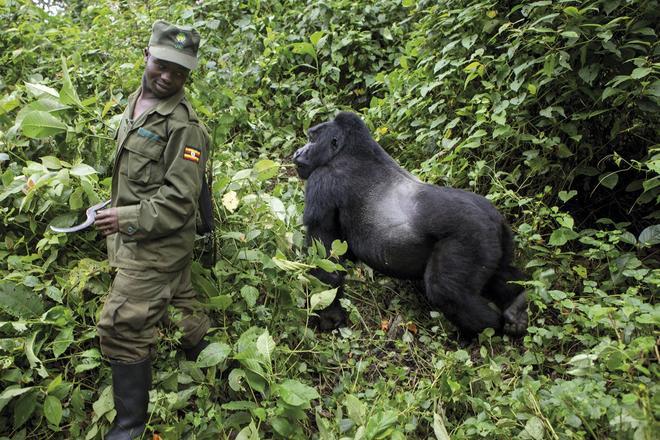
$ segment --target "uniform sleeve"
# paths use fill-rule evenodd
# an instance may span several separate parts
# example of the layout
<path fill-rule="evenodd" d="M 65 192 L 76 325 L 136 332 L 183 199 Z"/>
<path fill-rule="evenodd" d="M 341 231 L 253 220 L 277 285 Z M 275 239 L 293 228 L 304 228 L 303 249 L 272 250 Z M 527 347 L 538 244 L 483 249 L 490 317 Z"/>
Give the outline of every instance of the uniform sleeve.
<path fill-rule="evenodd" d="M 196 125 L 189 125 L 177 129 L 171 134 L 164 152 L 164 156 L 166 169 L 163 184 L 153 196 L 140 202 L 136 205 L 118 207 L 119 230 L 124 236 L 123 241 L 134 241 L 155 239 L 169 235 L 186 225 L 192 217 L 193 224 L 202 183 L 208 146 L 207 138 L 202 128 Z"/>

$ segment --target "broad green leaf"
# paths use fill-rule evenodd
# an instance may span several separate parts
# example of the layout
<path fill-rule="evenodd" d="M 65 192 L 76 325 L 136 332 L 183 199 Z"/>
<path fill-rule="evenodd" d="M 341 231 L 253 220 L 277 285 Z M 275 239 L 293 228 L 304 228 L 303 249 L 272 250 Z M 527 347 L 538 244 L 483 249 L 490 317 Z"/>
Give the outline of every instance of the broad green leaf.
<path fill-rule="evenodd" d="M 279 198 L 271 196 L 269 199 L 269 204 L 273 215 L 281 221 L 284 222 L 286 218 L 286 210 L 283 203 Z"/>
<path fill-rule="evenodd" d="M 294 43 L 292 44 L 293 50 L 294 53 L 299 54 L 306 54 L 316 59 L 316 51 L 314 45 L 310 43 L 304 42 L 300 42 L 298 43 Z"/>
<path fill-rule="evenodd" d="M 570 240 L 572 240 L 578 237 L 578 234 L 570 229 L 564 228 L 559 228 L 552 233 L 548 243 L 553 246 L 561 246 L 565 244 Z"/>
<path fill-rule="evenodd" d="M 245 372 L 245 377 L 249 385 L 253 390 L 261 393 L 265 393 L 268 385 L 268 381 L 264 378 L 264 374 L 259 372 L 255 372 L 254 370 L 246 369 Z"/>
<path fill-rule="evenodd" d="M 648 313 L 644 314 L 641 315 L 636 318 L 636 322 L 643 324 L 660 325 L 660 311 L 653 311 L 652 313 Z"/>
<path fill-rule="evenodd" d="M 556 218 L 559 225 L 564 227 L 568 229 L 573 229 L 574 223 L 574 219 L 568 214 L 564 214 Z"/>
<path fill-rule="evenodd" d="M 311 400 L 321 398 L 316 390 L 316 389 L 302 383 L 296 380 L 289 379 L 278 385 L 279 394 L 283 400 L 283 401 L 292 406 L 304 408 L 308 408 Z"/>
<path fill-rule="evenodd" d="M 344 404 L 346 407 L 349 418 L 358 425 L 363 425 L 366 421 L 366 416 L 367 410 L 366 405 L 362 402 L 355 395 L 349 394 L 345 396 Z"/>
<path fill-rule="evenodd" d="M 477 61 L 474 61 L 466 66 L 463 70 L 466 72 L 472 72 L 478 69 L 481 65 L 481 63 Z"/>
<path fill-rule="evenodd" d="M 324 36 L 324 32 L 322 31 L 317 31 L 310 36 L 310 40 L 314 46 L 317 46 L 320 39 Z"/>
<path fill-rule="evenodd" d="M 284 438 L 295 438 L 295 429 L 294 425 L 292 425 L 290 421 L 283 417 L 275 417 L 271 420 L 271 424 L 275 432 Z"/>
<path fill-rule="evenodd" d="M 321 259 L 316 261 L 318 267 L 322 269 L 327 272 L 334 272 L 341 269 L 341 266 L 340 266 L 333 262 L 327 259 Z"/>
<path fill-rule="evenodd" d="M 205 23 L 206 27 L 212 30 L 217 30 L 220 25 L 220 20 L 210 20 Z"/>
<path fill-rule="evenodd" d="M 43 164 L 46 168 L 55 170 L 60 169 L 62 168 L 62 164 L 60 160 L 57 158 L 53 156 L 42 156 L 41 160 Z"/>
<path fill-rule="evenodd" d="M 346 241 L 338 240 L 334 240 L 332 243 L 331 247 L 331 251 L 332 255 L 337 256 L 341 256 L 345 254 L 347 252 L 348 248 L 348 244 Z"/>
<path fill-rule="evenodd" d="M 532 416 L 527 422 L 525 426 L 525 431 L 532 439 L 537 440 L 543 440 L 545 436 L 545 429 L 542 421 L 538 417 Z"/>
<path fill-rule="evenodd" d="M 67 125 L 59 119 L 50 113 L 43 111 L 34 110 L 27 113 L 22 120 L 20 126 L 23 134 L 28 137 L 38 139 L 61 133 L 67 130 Z"/>
<path fill-rule="evenodd" d="M 95 422 L 112 410 L 113 410 L 114 406 L 112 388 L 111 384 L 101 391 L 99 398 L 91 405 L 94 411 L 94 415 L 93 420 Z"/>
<path fill-rule="evenodd" d="M 577 195 L 577 191 L 573 190 L 571 190 L 567 192 L 565 191 L 561 191 L 559 192 L 558 197 L 565 203 Z"/>
<path fill-rule="evenodd" d="M 14 92 L 5 96 L 0 99 L 0 116 L 11 111 L 19 106 L 21 102 L 20 101 L 18 93 Z"/>
<path fill-rule="evenodd" d="M 240 294 L 246 302 L 249 308 L 253 308 L 254 307 L 259 296 L 259 292 L 257 288 L 249 285 L 246 285 L 241 288 Z"/>
<path fill-rule="evenodd" d="M 640 234 L 638 239 L 639 243 L 645 246 L 652 246 L 660 244 L 660 225 L 656 224 L 648 227 L 643 230 Z"/>
<path fill-rule="evenodd" d="M 74 328 L 71 326 L 62 329 L 54 340 L 53 339 L 52 348 L 54 357 L 57 358 L 68 349 L 69 346 L 73 343 L 74 339 L 73 334 Z"/>
<path fill-rule="evenodd" d="M 242 429 L 235 438 L 235 440 L 260 440 L 259 432 L 252 420 L 249 425 Z"/>
<path fill-rule="evenodd" d="M 256 346 L 257 350 L 265 359 L 268 364 L 270 364 L 272 354 L 276 346 L 275 342 L 267 330 L 266 330 L 256 339 Z"/>
<path fill-rule="evenodd" d="M 233 298 L 229 295 L 217 295 L 219 296 L 214 296 L 209 299 L 208 305 L 211 309 L 216 310 L 223 311 L 227 309 L 233 302 Z"/>
<path fill-rule="evenodd" d="M 561 31 L 561 36 L 566 37 L 564 38 L 570 39 L 575 38 L 575 39 L 579 38 L 579 34 L 577 32 L 573 31 L 563 31 L 562 33 Z"/>
<path fill-rule="evenodd" d="M 279 168 L 279 164 L 277 162 L 267 159 L 258 161 L 253 168 L 257 174 L 257 178 L 262 181 L 269 179 L 276 176 L 278 172 Z"/>
<path fill-rule="evenodd" d="M 246 378 L 245 371 L 239 368 L 234 368 L 230 373 L 227 380 L 230 387 L 233 391 L 238 392 L 244 391 L 245 389 L 242 384 L 242 380 Z"/>
<path fill-rule="evenodd" d="M 15 397 L 19 396 L 33 389 L 33 387 L 20 388 L 20 385 L 12 385 L 3 390 L 0 396 L 0 411 Z"/>
<path fill-rule="evenodd" d="M 605 174 L 601 175 L 600 181 L 599 183 L 609 189 L 612 189 L 617 185 L 619 177 L 618 174 L 614 173 L 608 173 L 610 174 Z"/>
<path fill-rule="evenodd" d="M 98 173 L 97 172 L 94 168 L 86 164 L 82 163 L 75 165 L 71 168 L 70 173 L 71 174 L 80 177 L 90 175 Z"/>
<path fill-rule="evenodd" d="M 83 206 L 83 200 L 82 198 L 83 192 L 82 188 L 78 188 L 72 192 L 69 198 L 69 206 L 71 210 L 75 211 L 81 209 Z"/>
<path fill-rule="evenodd" d="M 252 175 L 252 168 L 246 168 L 246 169 L 238 171 L 231 177 L 231 181 L 234 182 L 241 180 L 249 179 Z"/>
<path fill-rule="evenodd" d="M 310 299 L 310 311 L 322 310 L 328 307 L 334 300 L 336 296 L 337 292 L 337 288 L 334 288 L 317 293 L 312 295 Z"/>
<path fill-rule="evenodd" d="M 638 67 L 633 70 L 630 76 L 632 78 L 636 79 L 640 79 L 652 73 L 653 69 L 649 67 Z"/>
<path fill-rule="evenodd" d="M 62 405 L 59 399 L 52 395 L 48 395 L 44 402 L 44 414 L 47 420 L 55 426 L 59 426 L 62 418 Z"/>
<path fill-rule="evenodd" d="M 433 416 L 434 420 L 433 425 L 433 429 L 437 440 L 450 440 L 450 437 L 445 426 L 443 417 L 436 413 L 434 413 Z"/>
<path fill-rule="evenodd" d="M 611 96 L 621 93 L 621 90 L 615 87 L 607 87 L 603 92 L 601 96 L 601 100 L 604 100 Z"/>
<path fill-rule="evenodd" d="M 32 102 L 23 108 L 27 111 L 31 110 L 35 110 L 44 111 L 56 115 L 57 113 L 70 108 L 69 106 L 65 105 L 58 100 L 49 96 L 45 96 L 35 101 Z"/>
<path fill-rule="evenodd" d="M 62 374 L 58 374 L 50 383 L 47 388 L 46 391 L 47 395 L 52 393 L 63 383 Z"/>
<path fill-rule="evenodd" d="M 54 89 L 50 87 L 41 84 L 31 83 L 25 82 L 26 87 L 29 92 L 36 98 L 38 98 L 44 95 L 49 95 L 55 98 L 59 99 L 59 93 Z"/>
<path fill-rule="evenodd" d="M 42 314 L 44 309 L 42 300 L 32 290 L 20 285 L 15 284 L 9 281 L 0 281 L 0 310 L 16 318 L 23 319 L 32 318 Z"/>
<path fill-rule="evenodd" d="M 205 347 L 199 355 L 199 356 L 196 362 L 199 367 L 209 367 L 217 365 L 225 361 L 227 357 L 231 352 L 231 347 L 224 343 L 218 342 L 214 342 Z"/>
<path fill-rule="evenodd" d="M 369 417 L 365 431 L 366 438 L 388 438 L 391 433 L 391 427 L 397 422 L 398 414 L 396 411 L 391 410 L 387 410 L 378 414 L 374 417 Z"/>
<path fill-rule="evenodd" d="M 13 425 L 14 429 L 18 429 L 29 420 L 33 413 L 36 408 L 37 400 L 37 392 L 31 392 L 21 396 L 16 403 L 14 407 L 13 418 Z"/>

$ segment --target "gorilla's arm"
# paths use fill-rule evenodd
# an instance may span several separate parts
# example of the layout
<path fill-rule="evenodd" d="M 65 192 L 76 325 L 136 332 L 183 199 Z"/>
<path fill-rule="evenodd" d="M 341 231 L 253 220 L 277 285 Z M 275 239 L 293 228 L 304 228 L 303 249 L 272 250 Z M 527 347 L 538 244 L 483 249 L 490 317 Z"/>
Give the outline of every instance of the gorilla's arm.
<path fill-rule="evenodd" d="M 315 223 L 308 223 L 307 232 L 306 245 L 309 247 L 314 239 L 319 240 L 327 250 L 331 249 L 332 242 L 337 239 L 341 239 L 338 218 L 338 213 L 334 212 L 320 218 Z M 311 271 L 312 275 L 325 283 L 337 288 L 342 284 L 344 277 L 343 273 L 337 272 L 327 272 L 318 268 Z"/>
<path fill-rule="evenodd" d="M 331 195 L 332 187 L 323 185 L 321 180 L 313 179 L 308 180 L 304 216 L 304 223 L 307 227 L 306 243 L 308 247 L 315 240 L 319 240 L 327 250 L 331 249 L 332 242 L 337 239 L 343 239 L 339 219 L 339 210 L 332 203 L 333 199 Z M 343 272 L 327 272 L 319 268 L 311 270 L 311 275 L 334 288 L 338 289 L 335 299 L 332 304 L 320 312 L 317 325 L 320 329 L 325 331 L 337 328 L 345 322 L 346 314 L 338 302 L 343 294 L 343 284 L 345 276 Z M 344 261 L 342 256 L 339 261 Z"/>

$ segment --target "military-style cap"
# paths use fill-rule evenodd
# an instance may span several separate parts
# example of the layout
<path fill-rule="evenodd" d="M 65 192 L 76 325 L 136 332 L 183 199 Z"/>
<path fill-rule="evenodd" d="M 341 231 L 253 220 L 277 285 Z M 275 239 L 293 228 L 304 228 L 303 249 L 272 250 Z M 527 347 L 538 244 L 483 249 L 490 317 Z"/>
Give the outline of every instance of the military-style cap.
<path fill-rule="evenodd" d="M 178 26 L 171 24 L 161 20 L 157 20 L 153 25 L 152 34 L 149 43 L 149 51 L 155 57 L 160 59 L 178 64 L 190 70 L 194 69 L 197 65 L 198 61 L 197 56 L 200 40 L 200 36 L 198 32 L 190 27 Z"/>

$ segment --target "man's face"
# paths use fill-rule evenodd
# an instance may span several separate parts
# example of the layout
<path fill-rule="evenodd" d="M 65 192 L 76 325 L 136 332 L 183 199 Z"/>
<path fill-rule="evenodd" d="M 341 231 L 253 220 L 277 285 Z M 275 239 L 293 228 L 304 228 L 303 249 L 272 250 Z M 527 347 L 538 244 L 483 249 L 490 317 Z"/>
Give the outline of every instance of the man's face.
<path fill-rule="evenodd" d="M 146 88 L 150 91 L 158 98 L 167 98 L 177 93 L 182 89 L 189 74 L 189 70 L 178 64 L 158 59 L 145 50 L 145 65 Z"/>

